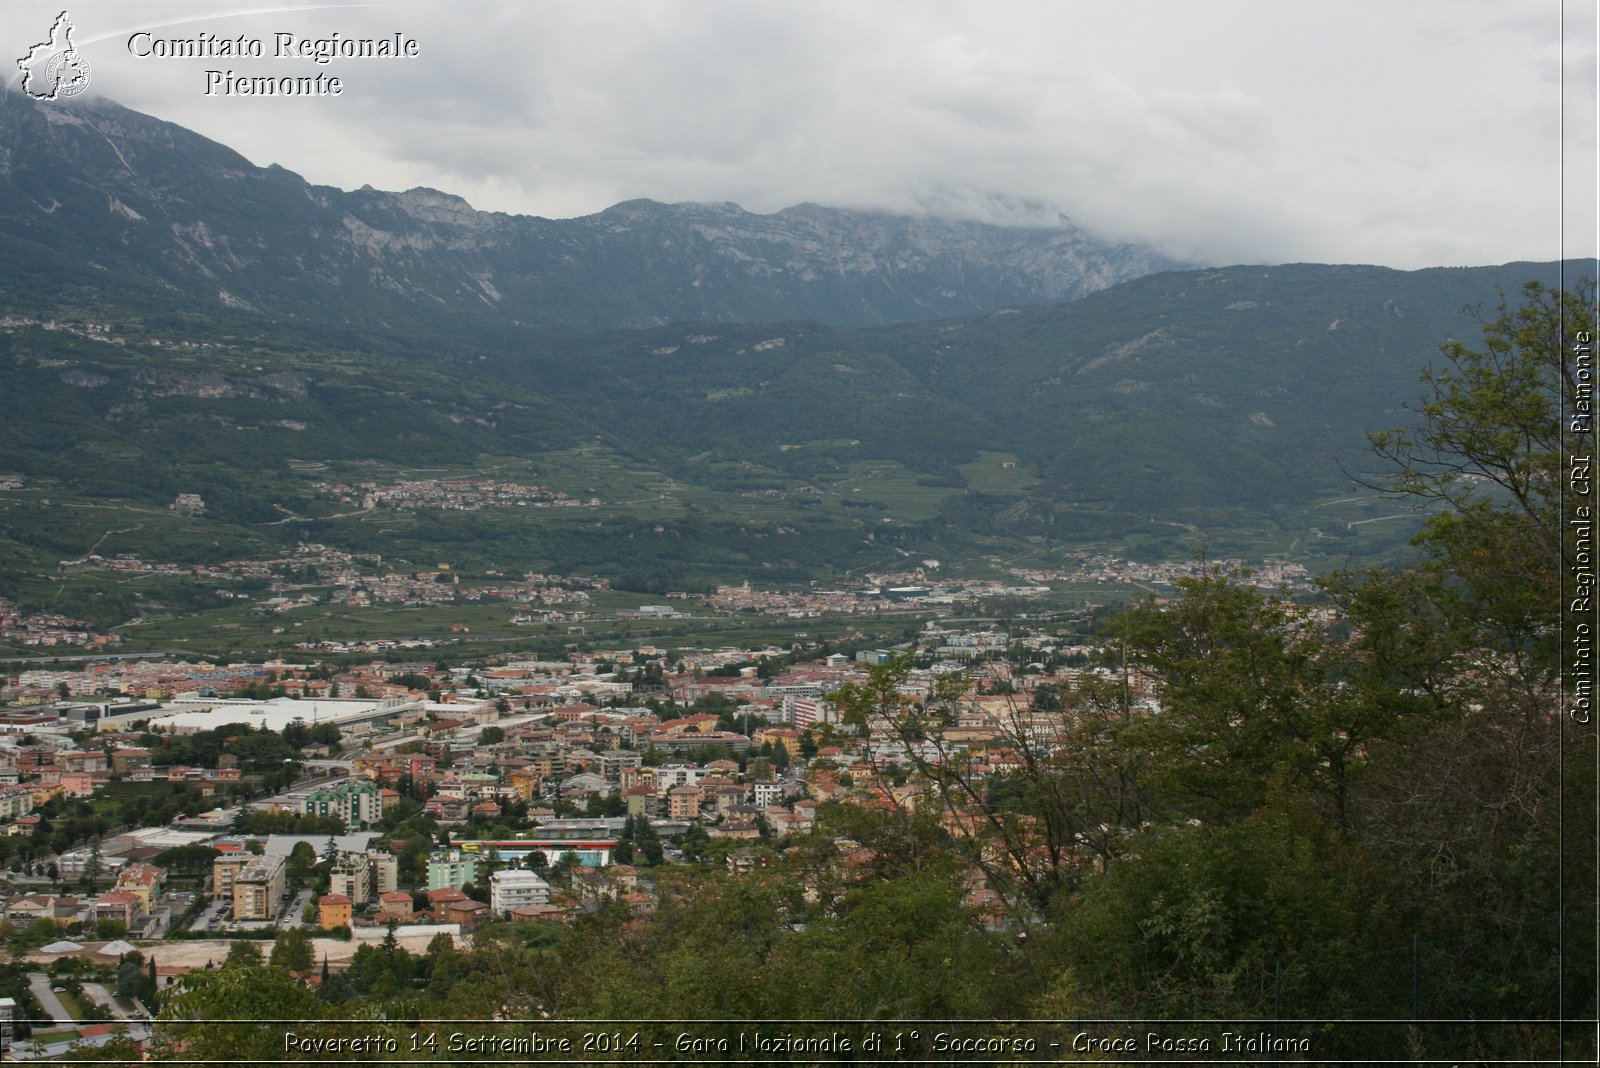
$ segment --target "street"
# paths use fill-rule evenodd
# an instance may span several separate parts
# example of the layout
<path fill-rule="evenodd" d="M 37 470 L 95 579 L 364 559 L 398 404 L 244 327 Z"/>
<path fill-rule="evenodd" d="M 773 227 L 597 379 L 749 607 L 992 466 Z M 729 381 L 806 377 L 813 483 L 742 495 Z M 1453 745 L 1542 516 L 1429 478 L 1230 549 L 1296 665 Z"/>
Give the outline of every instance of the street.
<path fill-rule="evenodd" d="M 29 973 L 29 989 L 44 1010 L 54 1021 L 71 1022 L 72 1018 L 68 1011 L 52 990 L 52 980 L 44 973 Z"/>

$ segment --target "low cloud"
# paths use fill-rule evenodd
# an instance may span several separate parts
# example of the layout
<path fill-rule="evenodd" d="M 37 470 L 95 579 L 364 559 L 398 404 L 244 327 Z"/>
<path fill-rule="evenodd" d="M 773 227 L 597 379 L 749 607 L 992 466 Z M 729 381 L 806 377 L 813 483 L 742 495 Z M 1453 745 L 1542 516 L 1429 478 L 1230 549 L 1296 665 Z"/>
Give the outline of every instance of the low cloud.
<path fill-rule="evenodd" d="M 420 43 L 418 60 L 338 60 L 318 68 L 345 81 L 339 98 L 261 99 L 205 97 L 203 70 L 223 66 L 251 74 L 307 73 L 305 60 L 135 59 L 114 35 L 86 46 L 96 93 L 204 133 L 262 164 L 276 162 L 322 184 L 395 188 L 428 185 L 462 195 L 479 208 L 557 217 L 591 213 L 625 198 L 735 202 L 760 212 L 805 202 L 1034 224 L 1065 215 L 1104 238 L 1147 243 L 1172 256 L 1207 262 L 1370 262 L 1402 267 L 1556 258 L 1565 224 L 1568 255 L 1593 254 L 1594 12 L 1569 9 L 1565 49 L 1559 38 L 1559 0 L 1463 5 L 1426 0 L 1398 7 L 1361 1 L 1334 9 L 1238 2 L 1087 4 L 971 2 L 755 5 L 725 0 L 493 1 L 451 11 L 416 0 L 381 5 L 283 9 L 173 25 L 163 33 L 409 35 Z M 131 6 L 82 10 L 79 40 L 185 17 L 185 8 Z M 1564 137 L 1569 160 L 1586 161 L 1587 193 L 1561 217 L 1556 159 Z M 24 5 L 7 14 L 7 48 L 47 28 L 57 9 Z M 1562 63 L 1569 79 L 1588 71 L 1585 92 L 1569 96 L 1565 128 L 1558 108 Z"/>

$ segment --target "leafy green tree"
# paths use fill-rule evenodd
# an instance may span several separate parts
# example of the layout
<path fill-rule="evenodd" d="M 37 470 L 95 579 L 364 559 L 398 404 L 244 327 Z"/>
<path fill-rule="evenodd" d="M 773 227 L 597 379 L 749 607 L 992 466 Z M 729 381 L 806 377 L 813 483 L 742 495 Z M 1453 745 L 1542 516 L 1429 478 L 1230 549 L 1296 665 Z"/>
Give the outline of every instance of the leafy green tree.
<path fill-rule="evenodd" d="M 1030 704 L 1036 710 L 1042 712 L 1050 712 L 1059 711 L 1062 706 L 1062 694 L 1060 685 L 1049 683 L 1043 683 L 1034 688 L 1030 696 Z"/>
<path fill-rule="evenodd" d="M 606 1016 L 633 1011 L 644 1018 L 683 1015 L 705 1018 L 921 1018 L 992 1017 L 1027 988 L 1010 955 L 1009 940 L 988 936 L 961 905 L 962 890 L 954 867 L 934 868 L 898 879 L 865 878 L 799 926 L 792 923 L 804 904 L 781 860 L 777 866 L 735 878 L 720 873 L 676 874 L 655 916 L 642 926 L 622 910 L 605 910 L 579 923 L 558 948 L 562 973 L 570 977 L 560 1001 L 564 1013 Z"/>
<path fill-rule="evenodd" d="M 119 962 L 115 990 L 115 996 L 134 998 L 149 1006 L 154 1006 L 158 990 L 155 977 L 153 960 L 145 962 L 138 953 L 130 953 Z"/>
<path fill-rule="evenodd" d="M 319 861 L 315 848 L 310 843 L 302 841 L 295 844 L 286 863 L 287 881 L 292 889 L 298 889 L 304 885 Z"/>
<path fill-rule="evenodd" d="M 613 862 L 621 864 L 631 864 L 634 858 L 635 848 L 634 841 L 636 832 L 635 827 L 635 817 L 630 815 L 625 818 L 623 827 L 619 835 L 617 844 L 613 851 Z"/>
<path fill-rule="evenodd" d="M 1053 1015 L 1130 1013 L 1151 1005 L 1162 1015 L 1260 1015 L 1270 994 L 1287 1015 L 1293 1002 L 1352 1015 L 1382 1014 L 1409 1000 L 1390 975 L 1425 975 L 1424 1016 L 1533 1018 L 1593 1013 L 1595 920 L 1592 804 L 1576 820 L 1555 818 L 1565 777 L 1568 796 L 1593 796 L 1593 732 L 1570 735 L 1563 768 L 1560 719 L 1551 715 L 1559 672 L 1560 396 L 1576 385 L 1560 342 L 1562 334 L 1593 329 L 1591 292 L 1569 296 L 1530 286 L 1525 304 L 1484 323 L 1482 344 L 1449 343 L 1413 426 L 1374 436 L 1375 447 L 1397 464 L 1390 488 L 1436 509 L 1416 542 L 1423 556 L 1415 566 L 1334 577 L 1328 584 L 1333 618 L 1213 575 L 1183 583 L 1171 605 L 1142 604 L 1115 622 L 1112 663 L 1129 661 L 1155 681 L 1160 715 L 1132 715 L 1094 736 L 1136 749 L 1150 762 L 1138 779 L 1146 818 L 1118 824 L 1128 839 L 1122 861 L 1052 907 L 1067 964 L 1045 998 Z M 1497 1057 L 1551 1054 L 1542 1032 L 1482 1039 Z M 1548 874 L 1561 855 L 1568 857 L 1566 887 Z M 1026 792 L 1014 805 L 1025 813 L 1041 811 Z"/>
<path fill-rule="evenodd" d="M 254 835 L 289 834 L 325 834 L 336 835 L 343 834 L 346 828 L 342 820 L 332 816 L 318 816 L 272 811 L 247 811 L 241 813 L 235 822 L 236 829 L 243 833 Z"/>
<path fill-rule="evenodd" d="M 59 939 L 61 929 L 51 920 L 41 918 L 33 921 L 27 927 L 13 936 L 12 943 L 15 948 L 24 950 L 36 949 Z"/>
<path fill-rule="evenodd" d="M 579 866 L 579 859 L 577 853 L 571 850 L 565 850 L 561 854 L 554 865 L 550 866 L 547 878 L 551 881 L 567 885 L 570 881 L 572 871 Z"/>
<path fill-rule="evenodd" d="M 139 960 L 130 954 L 119 962 L 117 973 L 117 982 L 114 992 L 117 997 L 130 997 L 135 996 L 135 988 L 143 977 L 143 969 Z"/>
<path fill-rule="evenodd" d="M 330 1008 L 284 970 L 232 962 L 221 969 L 191 972 L 170 988 L 157 1021 L 155 1058 L 216 1061 L 253 1060 L 276 1062 L 284 1056 L 282 1027 L 250 1026 L 253 1020 L 316 1020 L 330 1018 Z M 307 1023 L 296 1030 L 308 1035 L 336 1035 L 348 1032 Z"/>
<path fill-rule="evenodd" d="M 254 967 L 261 965 L 262 961 L 262 954 L 260 948 L 254 941 L 245 939 L 235 939 L 230 943 L 229 948 L 225 961 L 225 966 Z"/>
<path fill-rule="evenodd" d="M 99 835 L 92 838 L 90 855 L 85 865 L 80 883 L 84 892 L 92 892 L 101 873 L 102 865 Z"/>
<path fill-rule="evenodd" d="M 449 994 L 454 985 L 468 972 L 468 966 L 461 953 L 456 948 L 453 937 L 447 933 L 441 933 L 430 940 L 425 956 L 425 970 L 428 978 L 427 993 L 430 998 L 441 998 Z"/>
<path fill-rule="evenodd" d="M 311 937 L 303 927 L 289 927 L 280 932 L 275 939 L 269 959 L 270 964 L 304 976 L 310 974 L 314 964 L 314 958 Z"/>
<path fill-rule="evenodd" d="M 953 721 L 967 685 L 960 676 L 942 676 L 925 702 L 911 702 L 901 691 L 912 664 L 908 656 L 870 669 L 867 683 L 835 693 L 848 721 L 886 732 L 902 741 L 912 770 L 939 802 L 938 806 L 895 803 L 878 811 L 844 806 L 830 816 L 832 824 L 873 850 L 879 864 L 892 871 L 918 871 L 953 850 L 984 873 L 990 887 L 1025 914 L 1044 908 L 1056 894 L 1073 886 L 1084 868 L 1085 853 L 1094 852 L 1103 865 L 1125 847 L 1125 833 L 1147 819 L 1147 803 L 1138 778 L 1141 755 L 1121 737 L 1130 717 L 1124 692 L 1094 679 L 1086 680 L 1059 712 L 1037 717 L 1022 700 L 1008 700 L 993 744 L 1016 755 L 1019 767 L 998 787 L 962 744 L 951 742 L 938 727 Z M 950 836 L 945 821 L 965 828 L 961 836 Z"/>
<path fill-rule="evenodd" d="M 157 855 L 152 862 L 174 875 L 183 875 L 196 876 L 208 874 L 216 856 L 220 855 L 220 851 L 208 846 L 200 845 L 185 845 L 168 849 Z"/>
<path fill-rule="evenodd" d="M 1566 293 L 1530 283 L 1515 309 L 1502 302 L 1493 318 L 1481 319 L 1481 340 L 1444 345 L 1444 362 L 1427 372 L 1415 425 L 1374 435 L 1374 447 L 1393 464 L 1388 489 L 1437 509 L 1417 540 L 1425 558 L 1400 586 L 1400 596 L 1372 591 L 1391 576 L 1351 579 L 1353 603 L 1384 607 L 1374 636 L 1364 636 L 1370 662 L 1419 677 L 1410 688 L 1439 711 L 1423 731 L 1372 749 L 1356 814 L 1381 842 L 1396 873 L 1431 888 L 1415 905 L 1420 923 L 1485 939 L 1475 962 L 1443 963 L 1461 994 L 1461 1015 L 1591 1015 L 1595 1012 L 1596 840 L 1593 805 L 1564 803 L 1596 793 L 1594 728 L 1573 731 L 1556 709 L 1562 669 L 1562 578 L 1579 564 L 1562 509 L 1564 403 L 1580 394 L 1579 363 L 1567 347 L 1580 332 L 1595 333 L 1595 289 L 1591 280 Z M 1574 435 L 1573 454 L 1591 453 L 1589 431 Z M 1429 674 L 1414 667 L 1419 659 L 1445 668 Z M 1426 630 L 1417 624 L 1438 618 L 1443 624 Z M 1554 864 L 1565 880 L 1548 878 Z"/>
<path fill-rule="evenodd" d="M 1384 487 L 1394 493 L 1443 505 L 1423 540 L 1467 565 L 1460 553 L 1473 545 L 1496 552 L 1505 585 L 1523 588 L 1527 606 L 1548 612 L 1556 571 L 1551 562 L 1563 558 L 1560 509 L 1563 398 L 1579 396 L 1578 365 L 1568 354 L 1565 340 L 1595 329 L 1595 288 L 1592 280 L 1567 293 L 1529 282 L 1521 306 L 1512 308 L 1502 301 L 1493 320 L 1480 319 L 1483 340 L 1477 347 L 1455 340 L 1443 346 L 1444 361 L 1423 374 L 1425 393 L 1414 425 L 1372 434 L 1373 449 L 1391 462 L 1393 474 Z M 1458 577 L 1468 581 L 1478 568 L 1463 567 Z M 1523 559 L 1510 558 L 1505 550 L 1523 551 Z"/>
<path fill-rule="evenodd" d="M 646 817 L 641 817 L 634 820 L 633 839 L 637 856 L 647 865 L 653 866 L 660 865 L 664 858 L 664 848 L 658 832 Z M 694 825 L 690 833 L 699 828 Z"/>
<path fill-rule="evenodd" d="M 1151 755 L 1150 787 L 1170 818 L 1196 818 L 1212 823 L 1241 818 L 1259 809 L 1274 786 L 1315 792 L 1337 823 L 1346 823 L 1350 775 L 1366 744 L 1399 728 L 1399 716 L 1413 707 L 1398 694 L 1354 690 L 1349 686 L 1351 653 L 1318 616 L 1283 596 L 1268 595 L 1215 569 L 1203 578 L 1178 580 L 1171 605 L 1147 601 L 1117 619 L 1114 631 L 1120 653 L 1156 680 L 1161 712 L 1125 727 L 1127 740 Z"/>
<path fill-rule="evenodd" d="M 1021 997 L 1027 981 L 1011 954 L 1012 940 L 988 935 L 962 904 L 962 868 L 952 860 L 947 866 L 936 865 L 890 880 L 869 879 L 849 889 L 835 904 L 832 914 L 815 918 L 778 959 L 774 982 L 794 1000 L 773 1008 L 847 1018 L 895 1017 L 936 1018 L 988 1017 Z"/>
<path fill-rule="evenodd" d="M 1121 862 L 1114 878 L 1091 881 L 1083 896 L 1059 900 L 1052 933 L 1064 954 L 1068 983 L 1045 992 L 1036 1008 L 1049 1014 L 1262 1019 L 1277 1011 L 1284 1017 L 1381 1015 L 1387 1008 L 1384 996 L 1369 998 L 1360 961 L 1376 945 L 1399 949 L 1408 941 L 1392 903 L 1370 889 L 1383 878 L 1367 857 L 1301 799 L 1289 795 L 1225 826 L 1176 824 L 1141 836 L 1138 855 Z M 1274 989 L 1274 979 L 1284 968 L 1295 980 L 1286 991 Z M 1397 988 L 1380 992 L 1392 998 Z"/>
<path fill-rule="evenodd" d="M 355 991 L 377 998 L 393 997 L 411 991 L 413 978 L 418 974 L 418 958 L 394 942 L 392 927 L 383 944 L 375 947 L 367 943 L 359 946 L 345 975 Z"/>

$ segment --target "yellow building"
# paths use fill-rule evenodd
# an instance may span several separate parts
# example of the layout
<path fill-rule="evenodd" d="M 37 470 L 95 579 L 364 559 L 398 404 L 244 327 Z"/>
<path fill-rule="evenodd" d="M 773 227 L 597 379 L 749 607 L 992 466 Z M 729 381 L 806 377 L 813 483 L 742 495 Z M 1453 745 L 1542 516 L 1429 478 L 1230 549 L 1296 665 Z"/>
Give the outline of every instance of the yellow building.
<path fill-rule="evenodd" d="M 343 895 L 330 893 L 319 898 L 318 904 L 319 926 L 322 930 L 331 930 L 342 926 L 347 927 L 352 924 L 353 904 L 350 898 Z"/>
<path fill-rule="evenodd" d="M 233 885 L 237 875 L 253 858 L 253 854 L 242 852 L 237 853 L 224 853 L 214 858 L 212 876 L 212 899 L 217 900 L 233 900 Z"/>
<path fill-rule="evenodd" d="M 538 796 L 543 777 L 538 771 L 530 769 L 520 769 L 511 773 L 506 777 L 519 799 L 524 802 L 531 802 Z"/>
<path fill-rule="evenodd" d="M 149 916 L 154 902 L 159 899 L 165 880 L 166 873 L 163 869 L 149 864 L 138 863 L 125 866 L 119 871 L 115 889 L 132 893 L 140 899 L 139 916 Z"/>

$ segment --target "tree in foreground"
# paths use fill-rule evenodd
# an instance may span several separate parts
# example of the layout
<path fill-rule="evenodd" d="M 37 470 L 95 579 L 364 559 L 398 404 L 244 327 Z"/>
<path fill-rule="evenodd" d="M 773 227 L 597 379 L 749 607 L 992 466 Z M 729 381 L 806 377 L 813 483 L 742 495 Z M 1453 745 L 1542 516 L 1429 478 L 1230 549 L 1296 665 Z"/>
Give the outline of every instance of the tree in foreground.
<path fill-rule="evenodd" d="M 1573 574 L 1580 561 L 1563 535 L 1563 425 L 1566 400 L 1581 395 L 1571 339 L 1595 331 L 1596 288 L 1591 280 L 1566 293 L 1530 283 L 1518 308 L 1501 304 L 1474 347 L 1456 341 L 1444 347 L 1445 363 L 1424 377 L 1427 392 L 1416 428 L 1374 435 L 1375 448 L 1395 462 L 1394 490 L 1441 506 L 1417 540 L 1425 560 L 1409 579 L 1410 600 L 1398 608 L 1416 619 L 1441 616 L 1447 621 L 1430 639 L 1401 635 L 1406 654 L 1425 641 L 1442 642 L 1453 670 L 1441 698 L 1450 713 L 1419 735 L 1376 750 L 1363 814 L 1372 826 L 1386 828 L 1397 871 L 1429 889 L 1418 908 L 1429 924 L 1477 941 L 1477 968 L 1446 961 L 1440 966 L 1470 1008 L 1494 1015 L 1592 1017 L 1596 1011 L 1595 726 L 1571 722 L 1561 706 L 1562 573 Z M 1572 450 L 1592 455 L 1590 432 Z M 1370 589 L 1368 601 L 1391 595 Z"/>
<path fill-rule="evenodd" d="M 314 955 L 311 937 L 304 927 L 290 927 L 280 932 L 275 939 L 269 959 L 270 964 L 304 976 L 310 975 L 314 965 Z"/>
<path fill-rule="evenodd" d="M 1143 603 L 1116 621 L 1111 657 L 1153 681 L 1162 712 L 1098 726 L 1088 753 L 1119 743 L 1147 759 L 1137 778 L 1144 822 L 1119 826 L 1122 856 L 1050 903 L 1053 968 L 1040 1011 L 1112 1015 L 1350 1016 L 1552 1021 L 1522 1028 L 1465 1024 L 1424 1036 L 1412 1052 L 1487 1059 L 1563 1053 L 1557 1020 L 1595 1015 L 1594 733 L 1566 721 L 1560 703 L 1560 569 L 1572 563 L 1561 546 L 1561 399 L 1576 384 L 1561 339 L 1594 329 L 1592 288 L 1565 295 L 1531 285 L 1520 308 L 1500 308 L 1475 346 L 1453 341 L 1424 380 L 1428 393 L 1413 427 L 1373 435 L 1376 449 L 1396 464 L 1388 490 L 1431 506 L 1413 566 L 1334 577 L 1330 616 L 1214 575 L 1180 584 L 1172 604 Z M 1025 766 L 1025 796 L 1062 797 L 1086 773 L 1057 761 Z M 1393 1054 L 1395 1033 L 1372 1033 L 1358 1055 Z"/>

